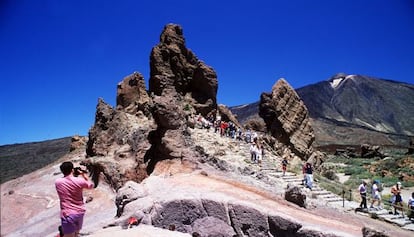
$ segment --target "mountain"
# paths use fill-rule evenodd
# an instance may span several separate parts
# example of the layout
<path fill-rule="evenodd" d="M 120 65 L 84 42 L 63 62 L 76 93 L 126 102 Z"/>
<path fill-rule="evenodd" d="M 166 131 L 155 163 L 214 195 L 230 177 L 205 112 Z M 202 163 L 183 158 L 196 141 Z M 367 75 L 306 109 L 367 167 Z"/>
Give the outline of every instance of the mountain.
<path fill-rule="evenodd" d="M 70 151 L 71 143 L 71 137 L 66 137 L 64 138 L 56 139 L 45 141 L 20 144 L 16 144 L 0 146 L 0 178 L 2 184 L 7 181 L 21 176 L 37 170 L 57 160 Z"/>
<path fill-rule="evenodd" d="M 405 83 L 359 75 L 348 75 L 340 73 L 327 80 L 297 89 L 296 91 L 305 104 L 312 120 L 316 135 L 316 140 L 319 145 L 323 145 L 336 143 L 343 144 L 359 144 L 364 142 L 388 145 L 408 145 L 408 136 L 414 136 L 414 130 L 414 85 Z M 239 106 L 231 107 L 231 111 L 236 114 L 239 120 L 244 123 L 248 120 L 257 116 L 259 101 L 251 104 Z"/>

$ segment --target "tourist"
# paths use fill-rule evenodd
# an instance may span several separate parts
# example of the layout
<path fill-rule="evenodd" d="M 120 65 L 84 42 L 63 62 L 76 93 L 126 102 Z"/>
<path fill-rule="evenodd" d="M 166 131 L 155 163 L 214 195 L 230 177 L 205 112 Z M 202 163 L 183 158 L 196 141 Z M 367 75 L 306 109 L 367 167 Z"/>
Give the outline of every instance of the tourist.
<path fill-rule="evenodd" d="M 256 143 L 252 142 L 250 146 L 250 149 L 249 149 L 251 156 L 251 162 L 254 163 L 255 163 L 256 159 Z"/>
<path fill-rule="evenodd" d="M 84 215 L 86 210 L 83 198 L 83 188 L 92 189 L 94 185 L 88 178 L 86 173 L 79 169 L 76 169 L 76 173 L 77 171 L 81 177 L 75 177 L 74 174 L 75 170 L 72 162 L 64 162 L 60 165 L 60 169 L 64 176 L 65 177 L 58 178 L 55 182 L 55 186 L 59 197 L 60 203 L 60 207 L 61 211 L 60 213 L 62 230 L 65 237 L 78 237 L 79 233 L 82 228 Z"/>
<path fill-rule="evenodd" d="M 392 203 L 394 207 L 394 215 L 398 215 L 399 214 L 397 210 L 400 210 L 403 217 L 404 217 L 403 206 L 403 202 L 401 194 L 401 183 L 399 182 L 397 182 L 396 185 L 395 185 L 391 188 L 391 192 L 393 196 L 392 199 Z"/>
<path fill-rule="evenodd" d="M 284 159 L 282 161 L 282 169 L 283 175 L 284 177 L 287 169 L 288 162 L 285 156 Z"/>
<path fill-rule="evenodd" d="M 367 207 L 367 191 L 366 187 L 367 183 L 364 181 L 363 180 L 358 189 L 358 190 L 360 194 L 361 198 L 362 199 L 359 207 L 362 208 L 366 209 Z"/>
<path fill-rule="evenodd" d="M 409 220 L 414 219 L 414 191 L 408 201 L 408 205 L 409 213 L 408 218 L 409 216 Z"/>
<path fill-rule="evenodd" d="M 256 140 L 255 147 L 256 145 L 255 155 L 255 159 L 256 157 L 255 163 L 261 164 L 263 156 L 263 146 Z"/>
<path fill-rule="evenodd" d="M 311 190 L 312 190 L 313 182 L 313 170 L 312 166 L 308 161 L 305 165 L 305 173 L 306 187 L 310 189 Z"/>
<path fill-rule="evenodd" d="M 381 195 L 379 189 L 379 182 L 376 180 L 374 180 L 372 187 L 372 202 L 370 208 L 374 208 L 374 203 L 377 202 L 378 202 L 378 209 L 380 210 L 382 209 L 381 202 Z"/>

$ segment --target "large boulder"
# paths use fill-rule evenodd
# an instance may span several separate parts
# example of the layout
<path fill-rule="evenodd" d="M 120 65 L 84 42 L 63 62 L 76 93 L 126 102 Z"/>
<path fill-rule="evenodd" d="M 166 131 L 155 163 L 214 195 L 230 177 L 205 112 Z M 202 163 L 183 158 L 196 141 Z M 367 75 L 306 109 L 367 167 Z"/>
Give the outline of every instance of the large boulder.
<path fill-rule="evenodd" d="M 284 218 L 280 216 L 269 216 L 268 220 L 269 222 L 269 232 L 274 236 L 282 237 L 286 237 L 295 236 L 295 235 L 302 226 L 301 224 L 295 221 Z"/>
<path fill-rule="evenodd" d="M 362 231 L 363 237 L 389 237 L 389 235 L 385 234 L 384 231 L 382 231 L 376 230 L 370 227 L 365 227 L 367 226 L 363 227 Z"/>
<path fill-rule="evenodd" d="M 286 200 L 296 204 L 301 207 L 306 207 L 306 195 L 299 187 L 295 186 L 291 187 L 285 192 L 285 198 Z"/>

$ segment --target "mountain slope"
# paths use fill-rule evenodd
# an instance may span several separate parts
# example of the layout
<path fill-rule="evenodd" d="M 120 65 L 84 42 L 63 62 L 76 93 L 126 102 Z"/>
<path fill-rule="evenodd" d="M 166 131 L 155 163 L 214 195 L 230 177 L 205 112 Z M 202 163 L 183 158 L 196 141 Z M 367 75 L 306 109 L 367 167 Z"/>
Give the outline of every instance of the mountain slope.
<path fill-rule="evenodd" d="M 18 144 L 0 146 L 0 179 L 2 183 L 29 173 L 39 169 L 57 160 L 67 153 L 69 153 L 71 141 L 71 137 L 64 137 L 66 138 L 55 139 L 46 141 Z"/>
<path fill-rule="evenodd" d="M 358 75 L 353 75 L 337 74 L 328 81 L 324 81 L 297 89 L 296 91 L 305 104 L 312 119 L 316 137 L 316 141 L 318 145 L 334 144 L 353 144 L 358 145 L 362 143 L 371 143 L 389 145 L 408 145 L 408 136 L 414 136 L 414 85 L 394 81 L 379 79 Z M 257 118 L 259 101 L 251 104 L 231 107 L 231 111 L 236 114 L 241 123 Z"/>
<path fill-rule="evenodd" d="M 353 125 L 357 125 L 381 132 L 409 135 L 414 135 L 414 120 L 412 119 L 414 115 L 414 86 L 408 84 L 391 81 L 383 80 L 357 75 L 350 75 L 338 74 L 328 81 L 319 82 L 319 83 L 297 89 L 297 92 L 306 105 L 312 118 L 317 119 L 325 119 L 333 121 L 349 123 Z"/>

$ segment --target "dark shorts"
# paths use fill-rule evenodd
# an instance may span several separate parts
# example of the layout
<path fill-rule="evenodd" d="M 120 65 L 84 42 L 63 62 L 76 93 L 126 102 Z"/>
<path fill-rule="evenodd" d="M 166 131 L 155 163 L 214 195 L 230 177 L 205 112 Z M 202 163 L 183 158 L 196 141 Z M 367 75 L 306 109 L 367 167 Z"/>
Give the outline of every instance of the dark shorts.
<path fill-rule="evenodd" d="M 61 220 L 62 229 L 64 234 L 70 234 L 78 231 L 82 229 L 84 214 L 73 214 L 65 217 L 62 217 Z"/>
<path fill-rule="evenodd" d="M 402 198 L 400 194 L 397 194 L 395 197 L 395 202 L 402 202 Z"/>

